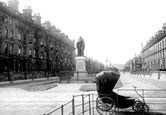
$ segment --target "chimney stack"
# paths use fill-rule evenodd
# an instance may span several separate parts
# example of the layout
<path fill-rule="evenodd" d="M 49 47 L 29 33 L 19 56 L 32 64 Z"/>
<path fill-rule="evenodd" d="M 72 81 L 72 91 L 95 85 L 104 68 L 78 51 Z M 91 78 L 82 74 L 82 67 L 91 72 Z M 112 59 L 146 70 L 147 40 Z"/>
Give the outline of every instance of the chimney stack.
<path fill-rule="evenodd" d="M 163 27 L 163 31 L 166 31 L 166 23 L 164 23 L 162 29 Z"/>
<path fill-rule="evenodd" d="M 32 20 L 34 20 L 37 24 L 41 24 L 41 18 L 40 13 L 36 13 L 38 14 L 34 14 L 34 17 L 33 15 Z"/>
<path fill-rule="evenodd" d="M 50 21 L 45 21 L 42 25 L 47 29 L 51 29 L 51 25 Z"/>
<path fill-rule="evenodd" d="M 56 28 L 54 24 L 53 26 L 52 24 L 51 29 L 52 32 L 56 32 Z"/>
<path fill-rule="evenodd" d="M 17 9 L 19 8 L 18 4 L 19 4 L 18 0 L 8 0 L 7 3 L 8 1 L 8 6 L 14 10 L 16 11 L 20 11 Z"/>
<path fill-rule="evenodd" d="M 24 10 L 23 8 L 23 14 L 24 16 L 29 18 L 32 19 L 32 12 L 31 7 L 27 6 L 27 8 L 26 6 Z"/>

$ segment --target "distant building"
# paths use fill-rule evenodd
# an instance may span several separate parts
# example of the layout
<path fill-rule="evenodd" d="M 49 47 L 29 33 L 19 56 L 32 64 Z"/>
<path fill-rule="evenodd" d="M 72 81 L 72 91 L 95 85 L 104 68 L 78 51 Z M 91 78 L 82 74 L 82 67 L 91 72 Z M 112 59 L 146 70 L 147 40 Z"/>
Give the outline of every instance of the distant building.
<path fill-rule="evenodd" d="M 157 71 L 161 70 L 162 71 L 166 71 L 166 61 L 165 63 L 166 55 L 166 24 L 164 24 L 161 30 L 158 31 L 154 36 L 150 38 L 146 45 L 143 47 L 142 51 L 143 67 L 145 70 L 146 71 Z"/>
<path fill-rule="evenodd" d="M 142 71 L 142 58 L 141 54 L 138 55 L 134 57 L 134 58 L 130 60 L 130 72 L 133 73 L 137 73 L 141 71 Z"/>
<path fill-rule="evenodd" d="M 32 77 L 32 73 L 34 71 L 35 77 L 39 77 L 54 76 L 60 71 L 71 71 L 74 66 L 75 50 L 75 45 L 74 41 L 70 40 L 67 35 L 63 33 L 53 25 L 51 25 L 50 21 L 45 21 L 42 25 L 41 21 L 41 17 L 39 13 L 32 15 L 32 11 L 31 7 L 26 7 L 23 9 L 23 13 L 18 12 L 19 4 L 18 0 L 8 0 L 8 6 L 4 3 L 0 1 L 0 80 L 9 80 L 11 76 L 15 76 L 14 80 L 15 79 L 23 79 Z"/>

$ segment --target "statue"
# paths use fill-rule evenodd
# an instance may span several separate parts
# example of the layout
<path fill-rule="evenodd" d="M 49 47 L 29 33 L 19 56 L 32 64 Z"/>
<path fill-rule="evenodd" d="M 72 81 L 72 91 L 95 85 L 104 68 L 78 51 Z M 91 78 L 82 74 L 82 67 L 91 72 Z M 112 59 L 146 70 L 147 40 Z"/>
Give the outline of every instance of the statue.
<path fill-rule="evenodd" d="M 85 46 L 84 39 L 82 39 L 81 35 L 80 38 L 79 38 L 76 46 L 78 50 L 78 56 L 84 56 L 84 50 Z"/>

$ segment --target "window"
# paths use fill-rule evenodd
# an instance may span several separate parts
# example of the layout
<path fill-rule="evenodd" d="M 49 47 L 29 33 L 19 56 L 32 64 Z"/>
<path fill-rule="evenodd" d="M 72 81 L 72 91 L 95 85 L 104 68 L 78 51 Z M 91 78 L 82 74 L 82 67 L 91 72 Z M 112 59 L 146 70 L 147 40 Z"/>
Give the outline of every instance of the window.
<path fill-rule="evenodd" d="M 34 50 L 34 58 L 36 55 L 36 50 Z"/>
<path fill-rule="evenodd" d="M 10 54 L 13 54 L 13 45 L 10 45 Z"/>
<path fill-rule="evenodd" d="M 2 34 L 2 24 L 0 24 L 0 34 Z"/>
<path fill-rule="evenodd" d="M 44 59 L 46 59 L 46 52 L 44 52 Z"/>
<path fill-rule="evenodd" d="M 64 61 L 63 60 L 63 58 L 61 56 L 60 62 Z"/>
<path fill-rule="evenodd" d="M 20 45 L 19 47 L 19 51 L 18 52 L 19 56 L 21 56 L 21 53 L 22 49 Z"/>
<path fill-rule="evenodd" d="M 29 57 L 32 57 L 32 51 L 33 50 L 29 49 Z"/>
<path fill-rule="evenodd" d="M 53 46 L 51 44 L 50 49 L 53 50 Z"/>
<path fill-rule="evenodd" d="M 19 32 L 19 36 L 18 39 L 21 40 L 22 38 L 22 36 Z"/>
<path fill-rule="evenodd" d="M 8 53 L 8 46 L 9 45 L 5 44 L 5 55 L 9 54 Z"/>
<path fill-rule="evenodd" d="M 9 29 L 5 28 L 5 37 L 8 37 L 8 30 Z"/>
<path fill-rule="evenodd" d="M 158 47 L 157 51 L 159 51 L 159 45 L 158 43 Z"/>
<path fill-rule="evenodd" d="M 23 40 L 25 43 L 26 41 L 26 35 L 24 35 Z"/>
<path fill-rule="evenodd" d="M 32 38 L 30 36 L 29 40 L 29 44 L 32 44 Z"/>
<path fill-rule="evenodd" d="M 56 52 L 58 52 L 58 48 L 56 46 Z"/>
<path fill-rule="evenodd" d="M 58 56 L 56 56 L 56 61 L 58 61 Z"/>
<path fill-rule="evenodd" d="M 44 44 L 42 40 L 40 43 L 40 44 L 42 48 Z"/>
<path fill-rule="evenodd" d="M 36 39 L 34 37 L 34 43 L 36 43 Z"/>
<path fill-rule="evenodd" d="M 10 25 L 13 25 L 13 19 L 10 19 Z"/>
<path fill-rule="evenodd" d="M 65 59 L 65 64 L 67 61 L 65 57 Z"/>
<path fill-rule="evenodd" d="M 23 54 L 25 57 L 26 53 L 26 48 L 24 48 L 23 50 Z"/>
<path fill-rule="evenodd" d="M 46 42 L 44 42 L 44 46 L 46 47 Z"/>
<path fill-rule="evenodd" d="M 13 39 L 13 33 L 14 33 L 12 29 L 10 32 L 10 38 Z"/>
<path fill-rule="evenodd" d="M 30 32 L 33 33 L 33 29 L 29 29 Z"/>
<path fill-rule="evenodd" d="M 8 17 L 6 15 L 4 21 L 6 24 L 8 21 Z"/>
<path fill-rule="evenodd" d="M 51 60 L 53 60 L 53 55 L 52 53 L 50 61 Z"/>
<path fill-rule="evenodd" d="M 43 51 L 42 53 L 41 51 L 41 59 L 43 59 L 44 55 Z"/>

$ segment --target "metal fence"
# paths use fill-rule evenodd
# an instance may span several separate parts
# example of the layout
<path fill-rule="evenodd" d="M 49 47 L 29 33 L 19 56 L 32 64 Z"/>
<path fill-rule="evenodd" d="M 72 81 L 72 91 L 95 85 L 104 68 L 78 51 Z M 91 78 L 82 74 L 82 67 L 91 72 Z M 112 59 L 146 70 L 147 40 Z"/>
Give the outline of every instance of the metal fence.
<path fill-rule="evenodd" d="M 63 81 L 70 81 L 70 79 L 74 76 L 74 72 L 72 71 L 60 71 L 59 74 L 59 79 L 60 83 Z"/>
<path fill-rule="evenodd" d="M 83 94 L 81 95 L 74 95 L 72 100 L 68 102 L 67 103 L 62 105 L 56 109 L 46 114 L 43 115 L 95 115 L 95 102 L 94 95 L 96 94 Z"/>
<path fill-rule="evenodd" d="M 71 101 L 70 101 L 65 104 L 64 104 L 48 113 L 43 115 L 99 115 L 96 110 L 96 99 L 98 95 L 96 94 L 83 94 L 81 95 L 74 95 Z M 149 107 L 150 111 L 149 110 L 150 115 L 166 115 L 166 109 L 165 111 L 166 105 L 166 89 L 159 90 L 157 89 L 137 89 L 137 90 L 144 98 L 146 103 Z M 140 96 L 139 96 L 135 93 L 133 89 L 117 89 L 116 92 L 117 94 L 125 96 L 130 96 L 136 99 L 138 98 L 141 100 Z M 139 113 L 134 113 L 134 112 L 131 106 L 130 108 L 120 109 L 117 108 L 116 111 L 116 115 L 120 115 L 124 113 L 128 112 L 127 114 L 137 115 Z M 160 95 L 157 95 L 158 94 Z"/>

